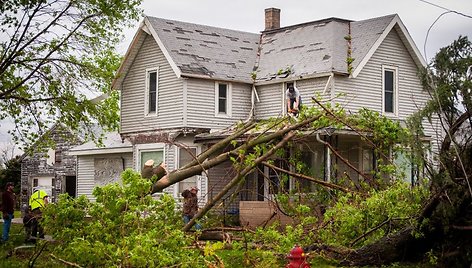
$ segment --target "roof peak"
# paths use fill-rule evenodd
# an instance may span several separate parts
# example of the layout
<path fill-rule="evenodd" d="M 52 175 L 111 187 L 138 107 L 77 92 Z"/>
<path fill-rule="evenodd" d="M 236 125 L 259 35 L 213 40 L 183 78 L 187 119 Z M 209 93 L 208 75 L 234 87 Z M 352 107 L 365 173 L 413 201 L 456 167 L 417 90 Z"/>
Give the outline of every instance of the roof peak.
<path fill-rule="evenodd" d="M 260 35 L 257 33 L 249 32 L 247 31 L 237 30 L 229 28 L 220 27 L 218 26 L 214 26 L 203 24 L 196 23 L 178 20 L 170 19 L 163 18 L 146 15 L 145 14 L 145 18 L 151 19 L 155 19 L 165 21 L 166 23 L 169 22 L 177 24 L 183 24 L 201 26 L 208 27 L 216 29 L 218 29 L 226 31 L 231 31 L 243 33 L 248 34 Z"/>

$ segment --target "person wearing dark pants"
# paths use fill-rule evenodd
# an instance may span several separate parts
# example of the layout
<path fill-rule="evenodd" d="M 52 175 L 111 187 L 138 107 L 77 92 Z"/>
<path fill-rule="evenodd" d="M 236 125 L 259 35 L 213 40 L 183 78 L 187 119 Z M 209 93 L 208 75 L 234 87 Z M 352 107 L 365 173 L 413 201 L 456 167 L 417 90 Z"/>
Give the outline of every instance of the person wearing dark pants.
<path fill-rule="evenodd" d="M 4 222 L 3 224 L 2 241 L 2 242 L 6 242 L 9 238 L 9 234 L 12 220 L 14 217 L 14 213 L 15 195 L 13 191 L 14 185 L 12 182 L 7 182 L 5 191 L 2 195 L 2 214 Z"/>
<path fill-rule="evenodd" d="M 48 194 L 43 190 L 39 189 L 34 192 L 30 198 L 29 203 L 31 211 L 32 216 L 30 221 L 31 225 L 31 236 L 34 238 L 44 238 L 44 232 L 39 222 L 42 217 L 42 211 L 47 204 L 48 202 Z"/>
<path fill-rule="evenodd" d="M 197 187 L 193 187 L 190 189 L 188 189 L 183 192 L 182 195 L 184 197 L 183 212 L 183 219 L 185 224 L 187 224 L 198 212 L 198 196 L 197 198 L 198 189 Z M 202 227 L 199 223 L 195 223 L 195 229 L 200 231 Z"/>

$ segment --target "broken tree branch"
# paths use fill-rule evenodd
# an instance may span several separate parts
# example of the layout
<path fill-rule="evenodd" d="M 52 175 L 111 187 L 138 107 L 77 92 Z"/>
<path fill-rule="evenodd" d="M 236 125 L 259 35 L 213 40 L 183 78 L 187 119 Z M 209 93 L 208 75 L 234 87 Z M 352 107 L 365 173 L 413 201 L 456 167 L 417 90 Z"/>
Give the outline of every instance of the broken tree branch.
<path fill-rule="evenodd" d="M 287 174 L 291 176 L 307 180 L 332 189 L 339 190 L 346 193 L 356 193 L 349 189 L 338 185 L 321 180 L 317 179 L 301 174 L 289 171 L 278 167 L 267 162 L 262 162 L 262 164 L 268 167 L 273 169 Z"/>
<path fill-rule="evenodd" d="M 286 134 L 280 142 L 265 153 L 256 159 L 255 159 L 253 164 L 246 167 L 233 178 L 215 197 L 208 201 L 208 203 L 184 226 L 183 230 L 188 231 L 195 223 L 195 221 L 199 219 L 204 215 L 221 199 L 238 183 L 258 165 L 274 154 L 278 149 L 282 147 L 295 136 L 295 132 L 291 131 Z"/>
<path fill-rule="evenodd" d="M 298 129 L 319 119 L 322 115 L 318 115 L 304 120 L 304 121 L 291 125 L 286 126 L 272 133 L 254 138 L 234 149 L 228 152 L 224 152 L 217 156 L 206 160 L 199 156 L 197 158 L 198 161 L 195 160 L 196 165 L 191 166 L 173 171 L 154 183 L 151 192 L 151 194 L 159 191 L 169 186 L 194 175 L 200 175 L 205 170 L 218 165 L 230 159 L 230 155 L 239 155 L 239 151 L 247 151 L 253 148 L 254 146 L 276 140 L 282 137 L 291 131 Z M 222 144 L 228 142 L 225 138 L 223 143 L 221 140 Z M 220 147 L 220 143 L 213 145 Z M 206 152 L 207 157 L 211 155 Z M 240 136 L 245 133 L 240 132 Z"/>

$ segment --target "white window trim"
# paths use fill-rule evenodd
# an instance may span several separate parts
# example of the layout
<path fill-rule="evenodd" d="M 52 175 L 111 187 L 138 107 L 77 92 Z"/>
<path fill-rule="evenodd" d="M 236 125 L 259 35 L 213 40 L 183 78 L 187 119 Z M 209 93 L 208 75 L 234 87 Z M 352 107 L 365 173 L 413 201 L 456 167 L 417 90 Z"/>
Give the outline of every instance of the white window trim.
<path fill-rule="evenodd" d="M 215 110 L 215 117 L 225 118 L 229 118 L 232 117 L 232 83 L 226 82 L 215 82 L 215 106 L 214 104 Z M 227 86 L 227 109 L 226 113 L 220 113 L 218 108 L 219 102 L 219 84 L 226 84 Z"/>
<path fill-rule="evenodd" d="M 147 116 L 157 116 L 158 112 L 159 92 L 159 68 L 157 67 L 155 68 L 147 68 L 145 71 L 145 86 L 144 107 L 144 115 Z M 154 112 L 149 112 L 149 73 L 156 71 L 156 111 Z"/>
<path fill-rule="evenodd" d="M 180 147 L 176 146 L 175 145 L 175 150 L 174 167 L 176 167 L 176 170 L 180 168 L 179 164 L 180 156 Z M 202 191 L 201 186 L 202 182 L 200 181 L 204 178 L 200 175 L 195 175 L 197 176 L 196 185 L 199 190 L 197 194 L 199 198 L 202 196 Z M 174 198 L 179 198 L 179 192 L 180 184 L 178 181 L 176 184 L 175 182 L 174 190 L 173 195 L 174 193 Z M 199 155 L 201 151 L 201 147 L 196 145 L 185 145 L 190 149 L 195 148 L 196 150 L 196 156 L 198 156 Z"/>
<path fill-rule="evenodd" d="M 382 90 L 381 95 L 382 93 L 382 113 L 383 115 L 396 117 L 398 116 L 399 104 L 399 96 L 398 92 L 399 88 L 398 83 L 399 79 L 398 78 L 398 67 L 392 66 L 382 65 L 382 87 L 381 85 Z M 393 113 L 391 112 L 386 112 L 385 109 L 385 71 L 392 71 L 394 75 L 394 85 L 393 89 L 394 91 L 393 102 L 394 100 L 393 109 L 394 109 Z"/>
<path fill-rule="evenodd" d="M 135 165 L 135 170 L 140 171 L 141 169 L 141 152 L 146 152 L 153 151 L 162 150 L 163 154 L 163 161 L 165 164 L 166 156 L 165 143 L 152 143 L 148 144 L 137 144 L 135 147 L 135 154 L 136 158 Z M 156 163 L 154 164 L 158 164 L 160 163 Z"/>

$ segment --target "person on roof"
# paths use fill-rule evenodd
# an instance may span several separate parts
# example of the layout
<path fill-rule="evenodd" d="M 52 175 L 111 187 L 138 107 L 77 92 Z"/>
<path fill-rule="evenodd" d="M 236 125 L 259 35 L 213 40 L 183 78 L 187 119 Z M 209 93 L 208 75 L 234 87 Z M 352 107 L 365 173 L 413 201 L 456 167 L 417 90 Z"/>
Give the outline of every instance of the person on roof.
<path fill-rule="evenodd" d="M 302 102 L 301 96 L 299 91 L 296 87 L 291 84 L 286 91 L 287 107 L 287 112 L 292 115 L 297 116 L 300 110 Z"/>

